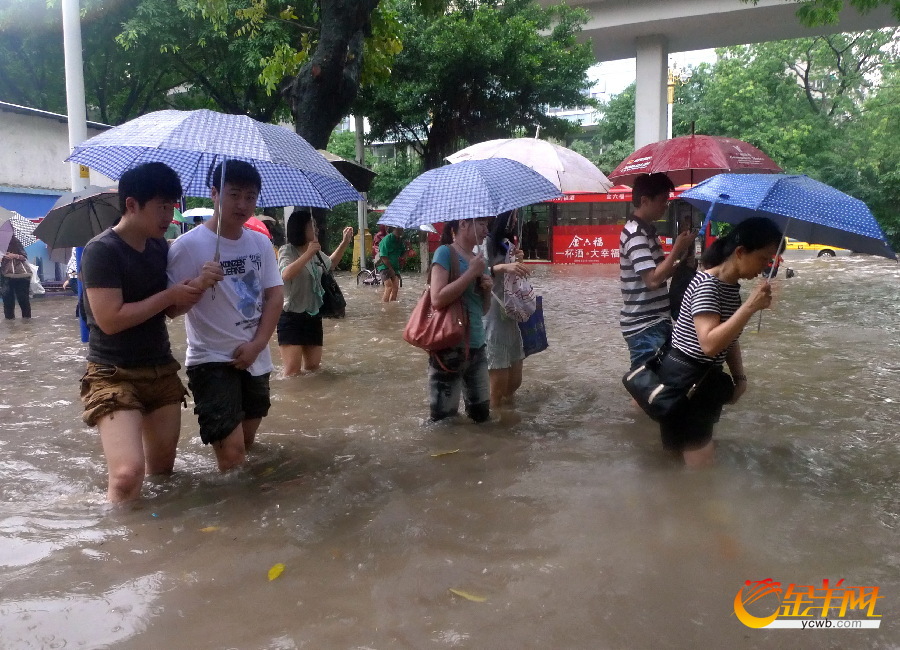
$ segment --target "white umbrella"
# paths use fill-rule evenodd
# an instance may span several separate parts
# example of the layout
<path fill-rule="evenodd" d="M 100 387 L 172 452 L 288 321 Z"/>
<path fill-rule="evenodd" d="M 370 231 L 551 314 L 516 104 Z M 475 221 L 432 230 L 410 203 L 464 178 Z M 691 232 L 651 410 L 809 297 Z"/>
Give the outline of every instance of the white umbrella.
<path fill-rule="evenodd" d="M 549 180 L 563 193 L 578 192 L 606 193 L 613 184 L 596 166 L 583 156 L 567 148 L 534 138 L 516 138 L 491 140 L 470 146 L 445 158 L 452 163 L 493 158 L 507 158 L 519 162 L 536 171 Z"/>
<path fill-rule="evenodd" d="M 197 208 L 193 208 L 186 210 L 182 213 L 184 217 L 187 217 L 192 219 L 195 217 L 200 216 L 204 221 L 209 219 L 213 215 L 214 211 L 212 208 L 201 207 Z"/>

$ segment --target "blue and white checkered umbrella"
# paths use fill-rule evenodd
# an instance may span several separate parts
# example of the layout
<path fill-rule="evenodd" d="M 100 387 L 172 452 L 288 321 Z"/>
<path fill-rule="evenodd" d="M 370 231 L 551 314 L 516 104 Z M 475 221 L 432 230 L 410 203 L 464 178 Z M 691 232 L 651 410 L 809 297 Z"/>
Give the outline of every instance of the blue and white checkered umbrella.
<path fill-rule="evenodd" d="M 4 208 L 0 208 L 0 253 L 7 251 L 10 241 L 14 235 L 24 247 L 34 244 L 38 239 L 33 234 L 36 228 L 36 224 L 18 213 Z"/>
<path fill-rule="evenodd" d="M 518 162 L 503 158 L 466 161 L 428 171 L 413 180 L 389 205 L 378 223 L 415 229 L 424 224 L 492 216 L 520 207 L 560 197 L 560 191 L 542 175 Z"/>
<path fill-rule="evenodd" d="M 262 188 L 258 202 L 261 207 L 294 205 L 329 208 L 343 202 L 360 200 L 360 195 L 331 164 L 298 134 L 283 127 L 259 122 L 246 116 L 225 114 L 203 109 L 194 111 L 163 110 L 147 114 L 93 137 L 77 146 L 67 160 L 85 165 L 115 179 L 131 168 L 146 162 L 164 162 L 178 173 L 186 196 L 209 197 L 212 171 L 222 160 L 240 160 L 253 164 L 262 177 Z"/>
<path fill-rule="evenodd" d="M 708 212 L 704 226 L 711 220 L 735 224 L 753 216 L 767 216 L 779 225 L 786 236 L 811 243 L 830 245 L 897 260 L 896 255 L 887 242 L 884 234 L 868 207 L 862 202 L 832 187 L 803 175 L 765 174 L 719 174 L 682 193 L 679 197 Z"/>

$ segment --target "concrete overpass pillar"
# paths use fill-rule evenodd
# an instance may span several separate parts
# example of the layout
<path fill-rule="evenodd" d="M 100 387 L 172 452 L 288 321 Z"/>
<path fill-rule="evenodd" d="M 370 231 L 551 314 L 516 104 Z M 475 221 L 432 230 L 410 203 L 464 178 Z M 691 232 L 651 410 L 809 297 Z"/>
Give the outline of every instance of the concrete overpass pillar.
<path fill-rule="evenodd" d="M 635 42 L 636 49 L 635 149 L 651 143 L 666 139 L 667 133 L 667 110 L 666 97 L 668 46 L 666 38 L 660 35 L 652 35 L 637 38 Z"/>

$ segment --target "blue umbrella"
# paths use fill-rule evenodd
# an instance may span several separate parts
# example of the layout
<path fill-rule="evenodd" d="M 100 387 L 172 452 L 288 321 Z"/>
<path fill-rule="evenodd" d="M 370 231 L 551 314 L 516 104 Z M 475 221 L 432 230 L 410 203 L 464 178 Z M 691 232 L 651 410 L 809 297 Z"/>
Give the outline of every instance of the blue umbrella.
<path fill-rule="evenodd" d="M 710 220 L 736 224 L 752 216 L 768 216 L 781 227 L 785 235 L 806 242 L 836 246 L 854 251 L 896 259 L 896 255 L 887 243 L 884 233 L 868 208 L 864 203 L 832 187 L 803 175 L 765 174 L 719 174 L 682 193 L 679 197 L 707 212 L 704 228 Z"/>
<path fill-rule="evenodd" d="M 518 162 L 503 158 L 466 161 L 428 171 L 413 180 L 389 205 L 378 224 L 417 229 L 420 225 L 455 220 L 493 216 L 509 210 L 561 196 L 560 191 L 542 175 Z"/>
<path fill-rule="evenodd" d="M 258 205 L 263 207 L 293 205 L 330 208 L 339 203 L 360 200 L 360 195 L 330 163 L 299 135 L 284 127 L 258 122 L 246 116 L 225 114 L 203 109 L 194 111 L 163 110 L 144 115 L 96 136 L 76 146 L 67 160 L 85 165 L 115 179 L 134 166 L 148 162 L 163 162 L 178 172 L 186 196 L 209 197 L 212 171 L 222 160 L 242 160 L 255 166 L 263 180 Z"/>

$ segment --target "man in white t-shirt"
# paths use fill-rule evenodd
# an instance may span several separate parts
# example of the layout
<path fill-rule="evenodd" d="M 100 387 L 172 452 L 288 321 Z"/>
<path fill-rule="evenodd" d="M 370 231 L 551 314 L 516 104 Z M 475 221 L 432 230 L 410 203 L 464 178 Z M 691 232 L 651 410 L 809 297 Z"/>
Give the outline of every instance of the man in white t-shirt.
<path fill-rule="evenodd" d="M 209 221 L 181 236 L 170 247 L 167 272 L 170 286 L 196 276 L 203 261 L 215 259 L 217 240 L 217 221 L 221 219 L 218 252 L 224 278 L 190 310 L 171 310 L 170 316 L 185 312 L 188 343 L 186 364 L 190 390 L 193 395 L 203 443 L 213 445 L 220 471 L 224 472 L 242 464 L 263 417 L 267 415 L 270 406 L 269 377 L 273 367 L 268 344 L 278 322 L 283 302 L 283 283 L 271 243 L 264 235 L 242 227 L 254 213 L 262 181 L 256 169 L 245 161 L 227 161 L 223 186 L 221 179 L 221 164 L 213 173 L 211 198 L 220 208 Z"/>

